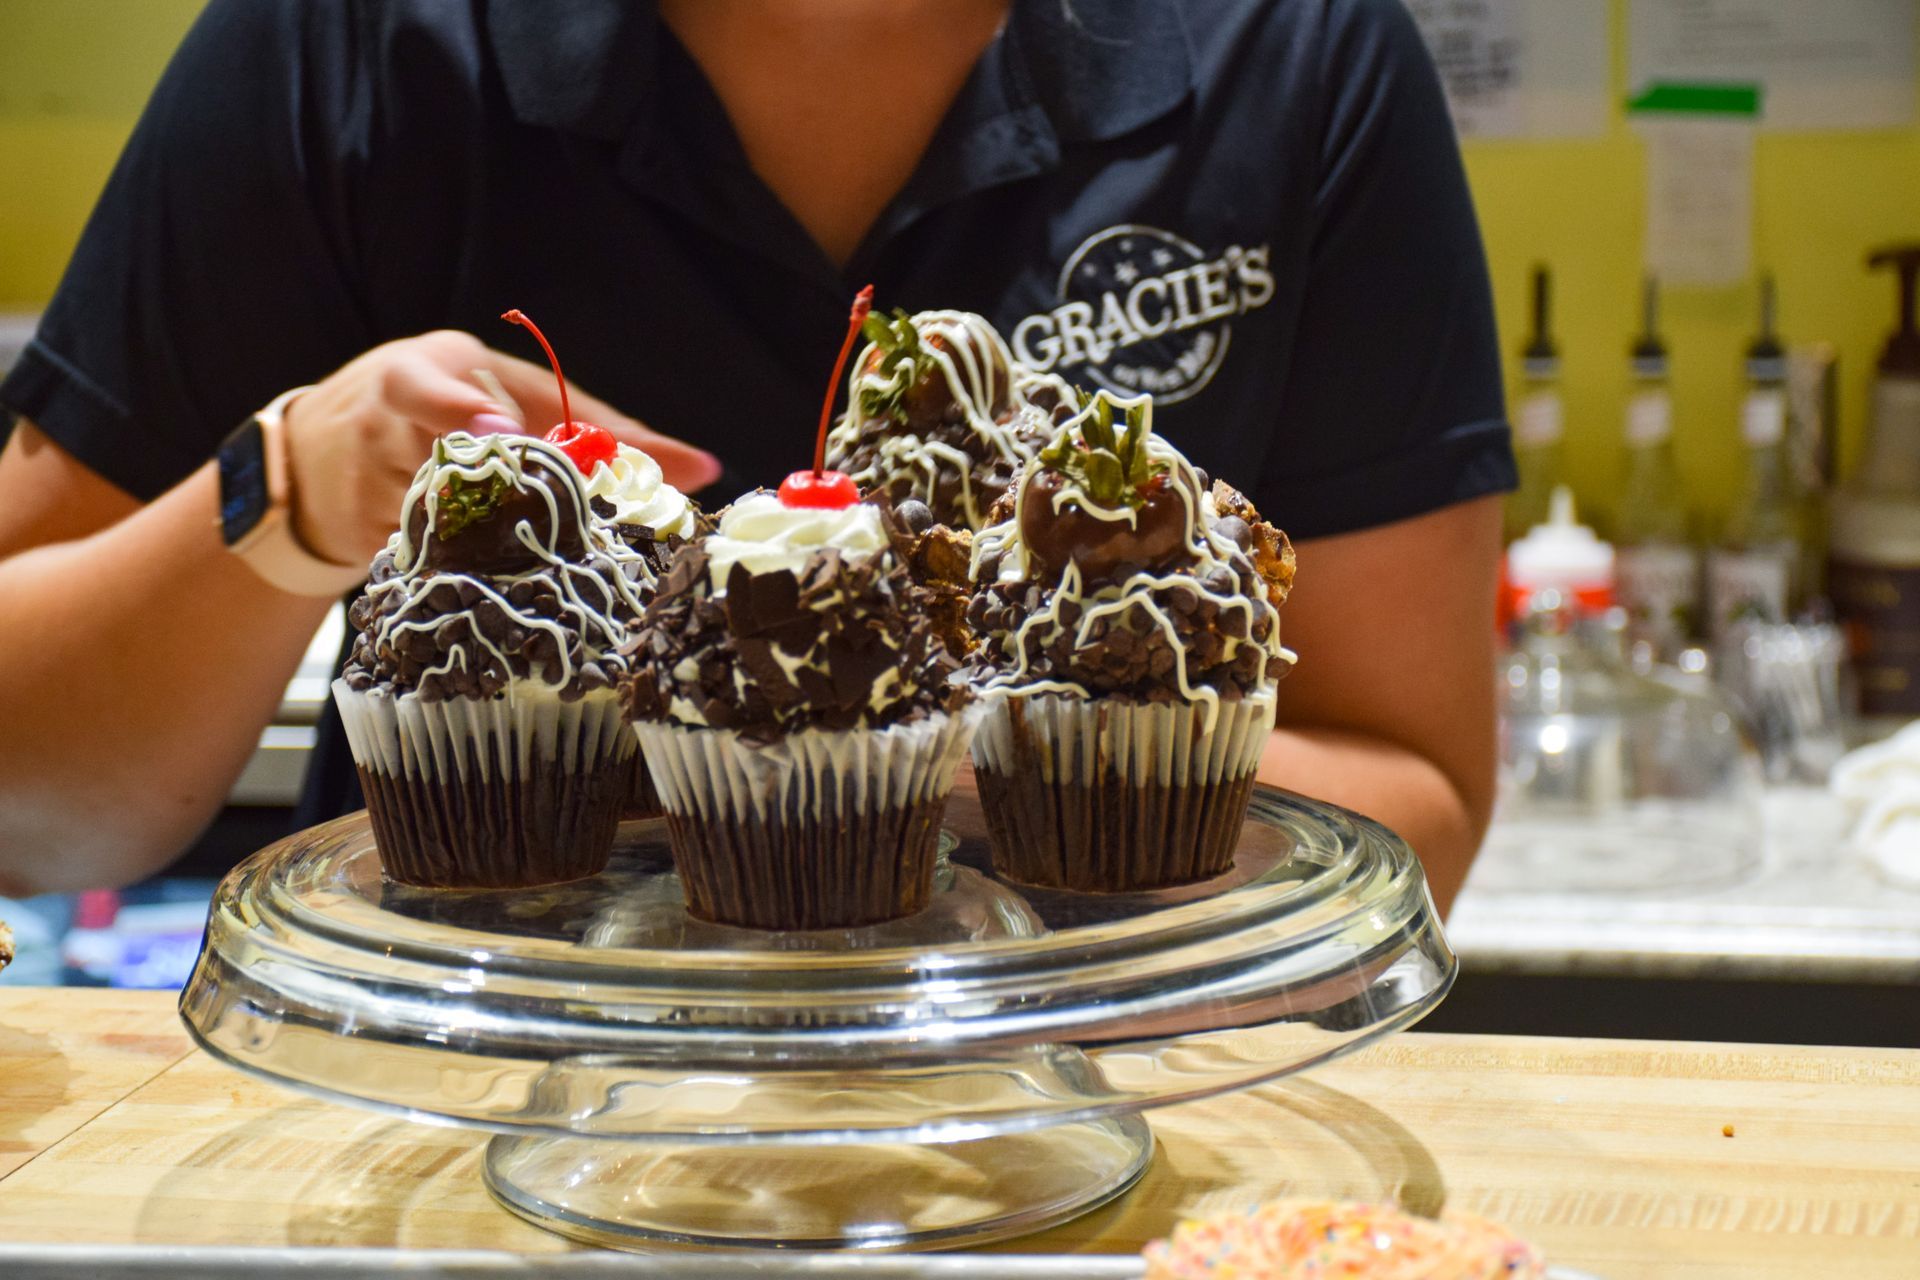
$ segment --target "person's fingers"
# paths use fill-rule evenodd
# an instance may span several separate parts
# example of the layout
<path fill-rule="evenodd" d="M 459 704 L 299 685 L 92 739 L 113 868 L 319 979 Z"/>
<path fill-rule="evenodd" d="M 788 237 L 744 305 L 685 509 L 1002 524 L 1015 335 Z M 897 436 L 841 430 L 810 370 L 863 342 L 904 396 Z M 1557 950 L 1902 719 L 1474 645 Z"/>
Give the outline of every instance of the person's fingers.
<path fill-rule="evenodd" d="M 717 458 L 706 450 L 657 432 L 568 381 L 570 404 L 574 418 L 604 427 L 620 441 L 647 452 L 660 466 L 668 483 L 691 493 L 717 480 L 723 467 Z M 500 352 L 490 352 L 490 366 L 508 393 L 527 413 L 529 432 L 541 433 L 540 422 L 560 422 L 561 411 L 557 387 L 550 370 Z"/>
<path fill-rule="evenodd" d="M 477 434 L 499 432 L 522 434 L 523 430 L 503 405 L 473 380 L 451 372 L 423 354 L 407 354 L 392 361 L 381 375 L 380 398 L 386 409 L 428 434 L 439 435 L 458 430 L 472 430 Z"/>

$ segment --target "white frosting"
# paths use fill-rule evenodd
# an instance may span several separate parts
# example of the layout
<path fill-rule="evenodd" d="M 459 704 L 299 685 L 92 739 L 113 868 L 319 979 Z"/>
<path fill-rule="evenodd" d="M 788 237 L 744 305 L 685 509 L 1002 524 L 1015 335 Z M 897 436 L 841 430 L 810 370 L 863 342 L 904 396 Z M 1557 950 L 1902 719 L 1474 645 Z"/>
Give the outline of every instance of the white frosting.
<path fill-rule="evenodd" d="M 1093 694 L 1075 682 L 1033 675 L 1026 641 L 1033 636 L 1045 648 L 1065 627 L 1058 612 L 1069 600 L 1082 606 L 1073 634 L 1076 648 L 1088 644 L 1094 623 L 1107 618 L 1113 626 L 1127 625 L 1130 612 L 1137 610 L 1164 633 L 1177 660 L 1173 673 L 1183 699 L 1207 704 L 1209 724 L 1217 716 L 1221 700 L 1215 688 L 1190 682 L 1186 651 L 1173 620 L 1154 596 L 1175 586 L 1193 591 L 1225 611 L 1238 611 L 1246 616 L 1245 638 L 1224 636 L 1222 662 L 1231 662 L 1241 646 L 1258 643 L 1267 655 L 1291 663 L 1295 656 L 1280 644 L 1278 611 L 1263 597 L 1211 591 L 1201 580 L 1217 567 L 1236 573 L 1232 562 L 1239 548 L 1210 528 L 1218 510 L 1195 470 L 1180 452 L 1151 432 L 1152 396 L 1121 398 L 1101 390 L 1064 428 L 1078 436 L 1103 399 L 1111 405 L 1115 421 L 1124 421 L 1127 411 L 1144 405 L 1148 423 L 1144 447 L 1166 473 L 1187 510 L 1187 542 L 1194 564 L 1164 575 L 1138 571 L 1122 582 L 1088 591 L 1078 564 L 1069 564 L 1047 599 L 1004 641 L 1010 668 L 988 676 L 983 686 L 1024 694 L 1053 692 L 1086 699 Z M 1009 520 L 981 531 L 973 541 L 970 574 L 977 583 L 985 560 L 999 556 L 997 582 L 1012 583 L 1027 580 L 1033 567 L 1019 529 L 1032 478 L 1044 465 L 1035 457 L 1016 480 L 1014 512 Z M 1135 525 L 1139 516 L 1131 507 L 1105 508 L 1071 480 L 1053 494 L 1054 510 L 1072 504 L 1099 521 Z M 1265 641 L 1251 640 L 1255 624 L 1265 613 L 1274 615 Z M 1259 688 L 1270 688 L 1273 682 L 1263 678 Z"/>
<path fill-rule="evenodd" d="M 656 540 L 663 541 L 670 535 L 691 539 L 697 526 L 690 502 L 678 489 L 664 481 L 662 469 L 645 451 L 621 443 L 612 462 L 597 464 L 586 478 L 585 491 L 588 497 L 602 499 L 616 508 L 610 519 L 615 524 L 646 527 L 654 531 Z"/>
<path fill-rule="evenodd" d="M 759 491 L 741 497 L 721 515 L 717 530 L 701 544 L 709 560 L 709 581 L 716 596 L 724 593 L 726 580 L 734 564 L 744 564 L 750 573 L 759 574 L 785 569 L 797 573 L 815 552 L 831 547 L 852 558 L 884 553 L 891 546 L 878 507 L 862 501 L 840 509 L 787 507 L 773 492 Z"/>
<path fill-rule="evenodd" d="M 923 311 L 910 317 L 926 352 L 943 375 L 972 432 L 1015 469 L 1024 464 L 1030 455 L 1020 439 L 1020 430 L 1046 426 L 1044 412 L 1028 404 L 1027 393 L 1046 387 L 1061 392 L 1071 404 L 1071 388 L 1057 376 L 1035 374 L 1016 365 L 1007 344 L 985 318 L 967 311 Z M 978 529 L 985 519 L 984 495 L 974 493 L 972 458 L 949 445 L 927 440 L 897 424 L 889 429 L 869 467 L 850 474 L 863 490 L 905 473 L 914 477 L 913 496 L 931 501 L 936 478 L 943 467 L 956 472 L 961 486 L 960 499 L 968 527 Z M 902 359 L 888 375 L 866 370 L 871 343 L 859 353 L 849 385 L 849 410 L 828 437 L 828 465 L 842 468 L 866 434 L 869 420 L 862 408 L 863 393 L 900 392 L 914 372 L 914 361 Z M 995 420 L 994 405 L 1004 398 L 1014 411 L 1005 423 Z M 1011 375 L 1011 386 L 1003 381 L 1002 370 Z"/>
<path fill-rule="evenodd" d="M 569 457 L 557 446 L 533 437 L 494 435 L 478 437 L 456 431 L 436 442 L 431 456 L 417 473 L 401 505 L 401 527 L 388 540 L 397 576 L 368 587 L 370 598 L 401 592 L 402 605 L 382 614 L 371 636 L 376 652 L 390 650 L 410 632 L 435 632 L 463 617 L 472 625 L 470 642 L 449 648 L 444 663 L 422 673 L 422 677 L 445 673 L 472 660 L 468 649 L 482 647 L 502 672 L 512 671 L 510 658 L 479 627 L 472 608 L 442 612 L 425 608 L 427 597 L 442 583 L 473 585 L 516 626 L 552 635 L 559 656 L 557 668 L 535 671 L 535 678 L 558 688 L 574 677 L 567 626 L 516 607 L 507 598 L 514 584 L 531 578 L 551 581 L 579 634 L 587 661 L 601 661 L 611 656 L 626 639 L 625 625 L 614 618 L 621 604 L 633 615 L 643 610 L 639 586 L 650 578 L 645 562 L 591 517 L 584 481 Z M 418 503 L 425 509 L 427 529 L 435 529 L 439 494 L 453 479 L 479 482 L 501 476 L 511 487 L 540 495 L 549 509 L 549 540 L 542 541 L 529 520 L 518 521 L 513 534 L 541 563 L 521 573 L 483 576 L 429 570 L 408 529 L 408 517 Z M 582 529 L 589 560 L 599 560 L 609 573 L 569 561 L 557 551 L 552 535 L 570 523 Z M 544 462 L 551 484 L 525 478 L 526 461 L 535 456 Z M 522 692 L 519 681 L 508 681 L 509 696 Z M 571 518 L 563 521 L 563 503 Z"/>

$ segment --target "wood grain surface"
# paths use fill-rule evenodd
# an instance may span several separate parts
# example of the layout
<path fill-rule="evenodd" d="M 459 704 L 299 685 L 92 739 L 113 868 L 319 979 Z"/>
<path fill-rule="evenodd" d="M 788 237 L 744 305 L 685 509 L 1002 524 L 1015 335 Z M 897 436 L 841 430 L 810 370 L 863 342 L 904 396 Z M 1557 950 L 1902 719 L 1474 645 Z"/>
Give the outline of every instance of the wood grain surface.
<path fill-rule="evenodd" d="M 60 989 L 0 987 L 0 1178 L 4 1178 L 187 1055 L 193 1048 L 168 999 L 137 992 L 78 992 Z"/>
<path fill-rule="evenodd" d="M 1808 1277 L 1920 1277 L 1920 1052 L 1421 1035 L 1414 1032 L 1290 1082 L 1151 1113 L 1160 1151 L 1143 1181 L 1118 1203 L 1063 1227 L 1004 1246 L 1019 1252 L 1130 1252 L 1187 1214 L 1236 1207 L 1277 1195 L 1392 1196 L 1413 1209 L 1459 1206 L 1501 1220 L 1542 1245 L 1554 1260 L 1615 1280 L 1804 1280 Z M 395 1121 L 303 1099 L 187 1053 L 166 995 L 0 990 L 0 1144 L 0 1233 L 1 1241 L 506 1248 L 535 1253 L 570 1247 L 495 1207 L 479 1182 L 480 1135 Z M 768 1160 L 769 1169 L 797 1167 L 790 1155 Z"/>

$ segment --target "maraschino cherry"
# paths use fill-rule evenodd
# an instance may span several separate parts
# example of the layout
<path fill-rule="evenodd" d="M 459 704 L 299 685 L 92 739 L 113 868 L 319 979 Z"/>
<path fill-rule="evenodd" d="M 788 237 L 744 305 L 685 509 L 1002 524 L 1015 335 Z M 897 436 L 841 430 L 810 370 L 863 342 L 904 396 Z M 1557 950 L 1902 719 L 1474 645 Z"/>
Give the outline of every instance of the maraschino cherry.
<path fill-rule="evenodd" d="M 546 441 L 559 447 L 573 462 L 582 475 L 588 475 L 601 463 L 611 464 L 617 454 L 617 441 L 610 432 L 594 424 L 572 420 L 567 386 L 555 352 L 538 326 L 517 308 L 503 312 L 502 319 L 530 330 L 547 355 L 558 383 L 563 419 L 544 436 Z"/>
<path fill-rule="evenodd" d="M 849 327 L 830 378 L 822 408 L 811 470 L 794 472 L 787 476 L 778 489 L 779 502 L 790 508 L 841 510 L 860 502 L 860 492 L 851 477 L 842 472 L 824 469 L 824 456 L 831 413 L 840 381 L 853 345 L 872 306 L 873 286 L 869 284 L 857 294 L 851 309 Z"/>

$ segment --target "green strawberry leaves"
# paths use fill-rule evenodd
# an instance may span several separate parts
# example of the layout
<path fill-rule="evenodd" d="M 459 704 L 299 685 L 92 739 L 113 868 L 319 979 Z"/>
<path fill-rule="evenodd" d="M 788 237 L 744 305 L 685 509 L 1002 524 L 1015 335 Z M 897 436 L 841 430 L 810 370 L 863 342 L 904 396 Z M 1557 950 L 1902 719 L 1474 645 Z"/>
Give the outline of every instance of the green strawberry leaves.
<path fill-rule="evenodd" d="M 437 490 L 433 524 L 435 532 L 442 540 L 454 537 L 469 526 L 487 518 L 498 508 L 505 493 L 511 486 L 508 477 L 495 473 L 476 480 L 454 474 Z M 433 463 L 437 466 L 446 463 L 444 446 L 436 440 L 433 450 Z"/>
<path fill-rule="evenodd" d="M 1166 472 L 1166 464 L 1152 459 L 1146 446 L 1150 431 L 1147 401 L 1126 407 L 1121 428 L 1116 432 L 1114 413 L 1115 401 L 1103 390 L 1089 398 L 1081 392 L 1081 416 L 1077 418 L 1080 439 L 1076 440 L 1072 423 L 1064 427 L 1039 455 L 1042 464 L 1062 472 L 1100 506 L 1138 508 L 1145 501 L 1141 490 L 1154 475 Z"/>
<path fill-rule="evenodd" d="M 904 426 L 907 417 L 900 403 L 906 391 L 916 385 L 936 367 L 933 356 L 924 347 L 918 330 L 904 310 L 896 308 L 888 317 L 876 312 L 869 314 L 862 326 L 862 335 L 883 354 L 875 372 L 890 385 L 885 388 L 863 387 L 859 393 L 859 408 L 863 418 L 890 417 Z M 910 366 L 905 377 L 895 377 L 903 362 Z"/>

